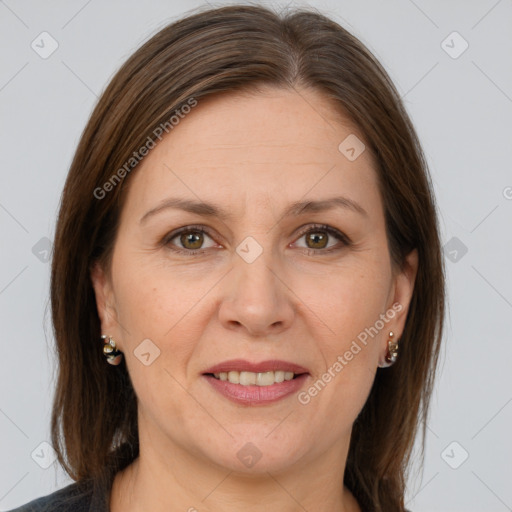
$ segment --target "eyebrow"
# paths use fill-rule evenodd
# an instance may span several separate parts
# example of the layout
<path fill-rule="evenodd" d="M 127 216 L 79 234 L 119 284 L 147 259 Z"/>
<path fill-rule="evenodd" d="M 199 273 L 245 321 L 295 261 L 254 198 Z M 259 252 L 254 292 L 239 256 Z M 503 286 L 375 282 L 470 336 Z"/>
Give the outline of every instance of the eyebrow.
<path fill-rule="evenodd" d="M 233 220 L 234 215 L 223 208 L 212 203 L 204 202 L 181 198 L 168 198 L 163 201 L 156 207 L 150 210 L 143 215 L 139 222 L 143 223 L 153 216 L 167 209 L 178 209 L 203 216 L 210 217 L 216 217 L 225 221 Z M 281 218 L 293 216 L 298 216 L 307 213 L 314 213 L 327 211 L 337 208 L 344 208 L 368 217 L 366 210 L 357 203 L 349 198 L 339 196 L 320 200 L 298 201 L 290 204 L 283 212 Z"/>

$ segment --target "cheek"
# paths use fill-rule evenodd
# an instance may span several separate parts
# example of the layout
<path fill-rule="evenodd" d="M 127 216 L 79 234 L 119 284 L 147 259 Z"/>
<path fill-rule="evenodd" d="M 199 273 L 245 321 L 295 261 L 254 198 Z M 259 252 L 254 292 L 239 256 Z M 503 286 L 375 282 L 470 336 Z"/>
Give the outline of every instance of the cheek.
<path fill-rule="evenodd" d="M 167 267 L 161 263 L 155 263 L 148 255 L 126 254 L 117 258 L 117 276 L 114 276 L 116 284 L 116 301 L 119 320 L 126 323 L 128 331 L 132 334 L 130 327 L 140 335 L 160 339 L 177 325 L 201 298 L 206 290 L 205 280 L 199 280 L 195 277 Z"/>
<path fill-rule="evenodd" d="M 348 267 L 316 280 L 314 297 L 310 292 L 309 300 L 316 303 L 313 311 L 318 311 L 318 315 L 325 325 L 323 340 L 326 356 L 328 355 L 331 361 L 335 360 L 337 356 L 349 348 L 351 341 L 356 339 L 358 335 L 375 324 L 380 315 L 384 313 L 389 292 L 390 277 L 382 265 L 371 265 L 367 264 Z"/>
<path fill-rule="evenodd" d="M 317 402 L 313 407 L 318 408 L 340 428 L 344 428 L 348 419 L 355 420 L 368 397 L 375 375 L 377 354 L 380 350 L 382 339 L 387 336 L 388 330 L 380 319 L 385 312 L 386 301 L 390 282 L 385 269 L 378 265 L 367 265 L 359 269 L 352 268 L 350 272 L 341 272 L 325 281 L 324 293 L 320 295 L 321 299 L 316 308 L 321 318 L 329 328 L 324 330 L 326 334 L 317 338 L 318 346 L 322 353 L 323 364 L 319 373 L 315 375 L 311 386 L 306 391 L 308 396 L 304 396 L 304 401 Z"/>
<path fill-rule="evenodd" d="M 129 266 L 127 262 L 119 261 L 116 291 L 117 310 L 128 371 L 137 395 L 142 413 L 156 421 L 155 415 L 172 419 L 177 428 L 181 421 L 180 413 L 190 407 L 190 396 L 183 388 L 187 378 L 186 371 L 187 365 L 194 351 L 201 328 L 197 322 L 192 322 L 194 307 L 206 292 L 208 288 L 200 282 L 194 287 L 187 286 L 177 273 L 140 264 Z M 150 354 L 145 362 L 140 355 L 146 351 Z M 200 415 L 200 411 L 190 411 L 191 415 Z M 139 350 L 143 345 L 147 350 Z"/>
<path fill-rule="evenodd" d="M 158 355 L 154 364 L 146 368 L 160 368 L 159 379 L 171 380 L 170 376 L 162 372 L 166 369 L 180 382 L 184 381 L 190 360 L 205 328 L 205 322 L 209 315 L 201 314 L 204 298 L 215 283 L 215 276 L 205 276 L 199 279 L 197 273 L 192 274 L 149 263 L 127 258 L 118 260 L 116 294 L 117 313 L 122 332 L 122 340 L 127 352 L 127 362 L 134 381 L 139 381 L 141 372 L 145 374 L 146 369 L 136 357 L 138 348 L 144 340 L 149 339 L 156 347 L 155 351 Z M 148 381 L 145 376 L 139 384 L 146 388 L 153 378 L 157 379 L 152 372 Z"/>

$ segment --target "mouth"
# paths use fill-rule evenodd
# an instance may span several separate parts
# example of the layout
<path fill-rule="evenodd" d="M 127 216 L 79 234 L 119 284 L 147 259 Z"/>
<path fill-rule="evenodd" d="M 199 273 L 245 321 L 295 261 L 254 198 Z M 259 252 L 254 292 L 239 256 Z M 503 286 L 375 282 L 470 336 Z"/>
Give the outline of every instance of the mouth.
<path fill-rule="evenodd" d="M 209 369 L 202 374 L 216 391 L 230 400 L 243 405 L 255 405 L 271 403 L 286 397 L 299 390 L 304 384 L 310 374 L 304 367 L 289 362 L 276 360 L 254 363 L 244 360 L 233 360 L 221 363 Z"/>
<path fill-rule="evenodd" d="M 238 384 L 244 386 L 256 385 L 257 386 L 270 386 L 274 384 L 292 380 L 304 374 L 296 374 L 293 372 L 281 370 L 274 371 L 260 372 L 239 371 L 233 370 L 235 371 L 212 373 L 205 374 L 213 377 L 216 379 L 222 381 L 227 381 L 233 384 Z"/>

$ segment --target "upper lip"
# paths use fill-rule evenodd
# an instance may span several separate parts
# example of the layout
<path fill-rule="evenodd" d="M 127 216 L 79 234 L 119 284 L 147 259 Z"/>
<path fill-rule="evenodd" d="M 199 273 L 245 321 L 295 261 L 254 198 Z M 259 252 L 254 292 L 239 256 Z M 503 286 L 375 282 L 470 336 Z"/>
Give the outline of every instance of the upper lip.
<path fill-rule="evenodd" d="M 222 362 L 211 367 L 204 371 L 205 374 L 212 373 L 217 373 L 233 371 L 245 371 L 257 373 L 262 373 L 272 371 L 279 371 L 292 372 L 296 374 L 309 373 L 307 369 L 297 364 L 291 362 L 280 360 L 267 360 L 259 362 L 253 362 L 242 359 L 235 359 Z"/>

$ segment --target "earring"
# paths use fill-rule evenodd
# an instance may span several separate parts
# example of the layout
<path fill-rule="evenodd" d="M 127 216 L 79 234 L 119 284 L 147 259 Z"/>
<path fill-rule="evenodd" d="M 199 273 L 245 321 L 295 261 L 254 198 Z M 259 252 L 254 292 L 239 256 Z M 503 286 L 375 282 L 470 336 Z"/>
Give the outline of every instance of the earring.
<path fill-rule="evenodd" d="M 116 345 L 115 342 L 111 336 L 103 335 L 100 338 L 104 340 L 109 339 L 104 342 L 103 353 L 106 358 L 107 362 L 112 365 L 119 365 L 123 356 L 122 352 L 116 349 Z"/>
<path fill-rule="evenodd" d="M 389 335 L 388 346 L 388 350 L 383 360 L 382 356 L 379 361 L 379 367 L 383 368 L 388 367 L 392 365 L 396 362 L 398 355 L 398 341 L 393 341 L 394 333 L 390 331 Z"/>

